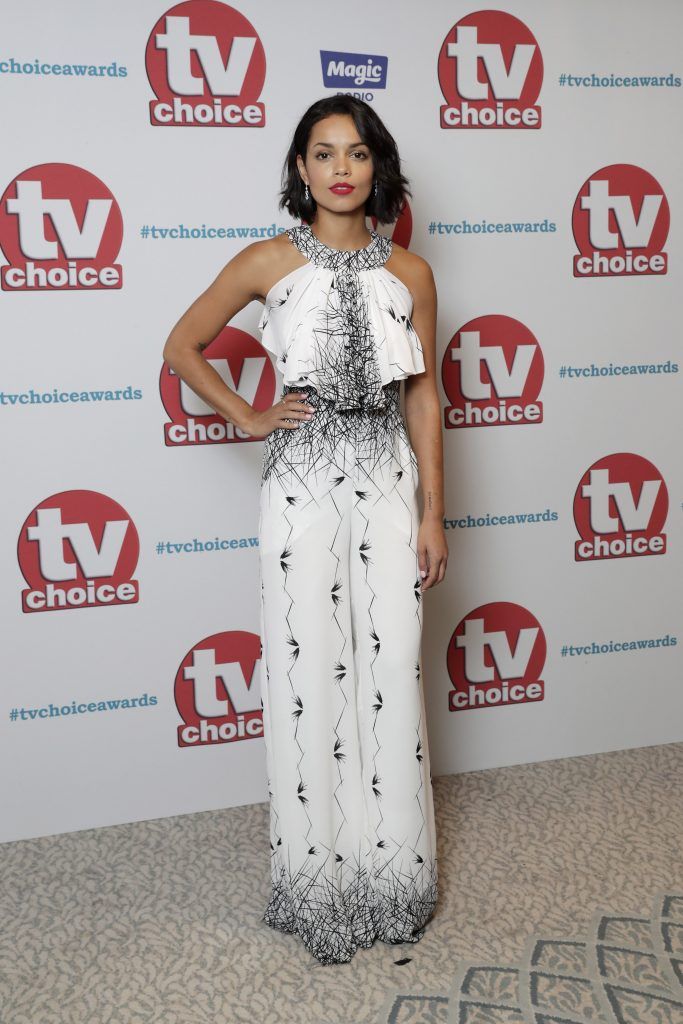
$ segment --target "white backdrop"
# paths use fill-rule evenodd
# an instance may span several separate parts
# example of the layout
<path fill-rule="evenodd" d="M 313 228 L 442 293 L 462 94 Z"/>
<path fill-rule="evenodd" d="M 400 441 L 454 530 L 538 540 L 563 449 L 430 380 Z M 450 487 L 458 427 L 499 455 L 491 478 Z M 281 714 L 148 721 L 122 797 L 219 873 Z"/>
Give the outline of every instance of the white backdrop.
<path fill-rule="evenodd" d="M 119 5 L 29 2 L 4 8 L 0 63 L 6 143 L 0 154 L 3 468 L 1 609 L 6 652 L 0 713 L 3 841 L 267 800 L 260 703 L 257 514 L 262 442 L 235 436 L 162 365 L 162 344 L 179 316 L 244 244 L 295 223 L 276 207 L 282 161 L 297 121 L 311 101 L 338 91 L 354 91 L 376 108 L 397 140 L 414 195 L 400 223 L 378 228 L 430 261 L 439 292 L 437 351 L 443 409 L 449 567 L 445 583 L 425 595 L 424 674 L 433 775 L 683 740 L 681 669 L 681 332 L 681 5 L 671 0 L 647 8 L 634 1 L 502 3 L 493 11 L 435 0 L 429 5 L 348 0 L 339 19 L 324 5 L 241 2 L 237 8 L 206 0 L 166 7 L 154 0 Z M 280 379 L 255 330 L 262 306 L 252 302 L 204 353 L 244 397 L 264 408 L 279 396 Z M 240 107 L 252 124 L 161 124 L 174 91 L 195 120 Z M 464 128 L 452 123 L 465 108 L 485 125 Z M 459 426 L 467 402 L 483 426 Z M 497 105 L 514 124 L 493 127 Z M 587 276 L 595 255 L 607 271 Z M 603 542 L 609 557 L 584 557 Z"/>

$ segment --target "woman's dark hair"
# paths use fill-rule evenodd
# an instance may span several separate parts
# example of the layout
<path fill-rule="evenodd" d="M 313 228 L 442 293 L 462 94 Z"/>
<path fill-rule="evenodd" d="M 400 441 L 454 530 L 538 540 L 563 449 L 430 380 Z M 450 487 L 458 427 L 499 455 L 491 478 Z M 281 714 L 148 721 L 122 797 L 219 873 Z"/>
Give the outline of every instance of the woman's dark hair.
<path fill-rule="evenodd" d="M 304 185 L 297 166 L 297 153 L 305 159 L 311 130 L 318 121 L 333 114 L 347 114 L 353 118 L 361 140 L 371 151 L 378 193 L 371 192 L 365 204 L 366 215 L 374 216 L 379 223 L 392 223 L 397 219 L 408 195 L 412 195 L 407 178 L 401 172 L 399 155 L 396 142 L 372 107 L 353 96 L 344 94 L 325 97 L 313 103 L 305 112 L 297 126 L 283 166 L 281 197 L 278 207 L 287 209 L 291 215 L 309 223 L 313 221 L 317 205 L 312 196 L 305 200 Z"/>

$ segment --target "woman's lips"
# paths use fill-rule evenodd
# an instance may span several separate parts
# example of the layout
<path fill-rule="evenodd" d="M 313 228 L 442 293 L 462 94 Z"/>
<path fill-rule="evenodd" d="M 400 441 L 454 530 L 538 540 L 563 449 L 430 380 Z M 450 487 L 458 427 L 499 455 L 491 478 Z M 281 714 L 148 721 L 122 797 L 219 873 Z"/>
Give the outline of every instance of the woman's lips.
<path fill-rule="evenodd" d="M 348 194 L 354 190 L 355 186 L 349 185 L 344 185 L 338 184 L 329 188 L 331 192 L 332 191 L 337 194 L 344 195 Z"/>

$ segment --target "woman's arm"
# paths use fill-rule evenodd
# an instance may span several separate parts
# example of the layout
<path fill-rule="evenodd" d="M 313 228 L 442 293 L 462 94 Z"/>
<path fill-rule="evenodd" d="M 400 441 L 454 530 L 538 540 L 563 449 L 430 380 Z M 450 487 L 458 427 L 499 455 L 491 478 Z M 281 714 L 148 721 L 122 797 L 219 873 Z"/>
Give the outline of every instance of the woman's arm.
<path fill-rule="evenodd" d="M 298 395 L 286 396 L 276 407 L 259 413 L 224 382 L 220 375 L 201 354 L 222 329 L 238 312 L 255 299 L 263 300 L 270 287 L 292 268 L 292 245 L 287 239 L 282 236 L 251 243 L 229 261 L 209 287 L 192 303 L 173 328 L 164 345 L 163 358 L 193 392 L 205 401 L 221 416 L 247 434 L 260 435 L 278 426 L 297 428 L 299 423 L 290 421 L 306 418 L 306 411 L 311 408 L 296 401 Z"/>
<path fill-rule="evenodd" d="M 447 564 L 448 550 L 443 526 L 444 506 L 444 481 L 441 407 L 436 384 L 436 329 L 437 295 L 431 267 L 420 257 L 414 256 L 410 270 L 410 289 L 413 295 L 414 305 L 411 320 L 422 344 L 425 372 L 405 378 L 405 405 L 406 421 L 412 446 L 417 457 L 421 490 L 423 499 L 423 515 L 418 538 L 418 550 L 421 570 L 425 575 L 422 589 L 425 590 L 444 579 Z"/>

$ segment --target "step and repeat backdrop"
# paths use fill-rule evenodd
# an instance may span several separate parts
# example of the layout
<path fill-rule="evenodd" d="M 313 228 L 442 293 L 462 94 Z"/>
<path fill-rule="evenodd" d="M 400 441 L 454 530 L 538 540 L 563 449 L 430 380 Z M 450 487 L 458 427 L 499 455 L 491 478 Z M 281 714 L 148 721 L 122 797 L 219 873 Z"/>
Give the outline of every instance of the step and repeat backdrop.
<path fill-rule="evenodd" d="M 350 92 L 373 105 L 397 140 L 413 195 L 396 224 L 374 226 L 431 262 L 438 288 L 437 363 L 446 473 L 444 524 L 450 552 L 446 581 L 425 594 L 423 673 L 434 775 L 683 740 L 682 390 L 681 386 L 682 6 L 674 0 L 647 7 L 633 0 L 502 3 L 490 10 L 437 0 L 429 4 L 347 1 L 341 10 L 307 0 L 296 3 L 144 0 L 122 5 L 32 1 L 5 9 L 0 52 L 5 138 L 0 157 L 0 307 L 2 315 L 1 409 L 3 470 L 1 608 L 5 654 L 1 710 L 2 842 L 268 800 L 260 689 L 258 502 L 263 441 L 243 435 L 183 384 L 162 359 L 163 344 L 177 319 L 245 244 L 280 233 L 295 222 L 277 206 L 282 165 L 295 125 L 307 107 L 321 96 Z M 204 353 L 228 385 L 259 409 L 277 401 L 282 381 L 256 330 L 262 307 L 254 301 L 225 326 Z"/>

